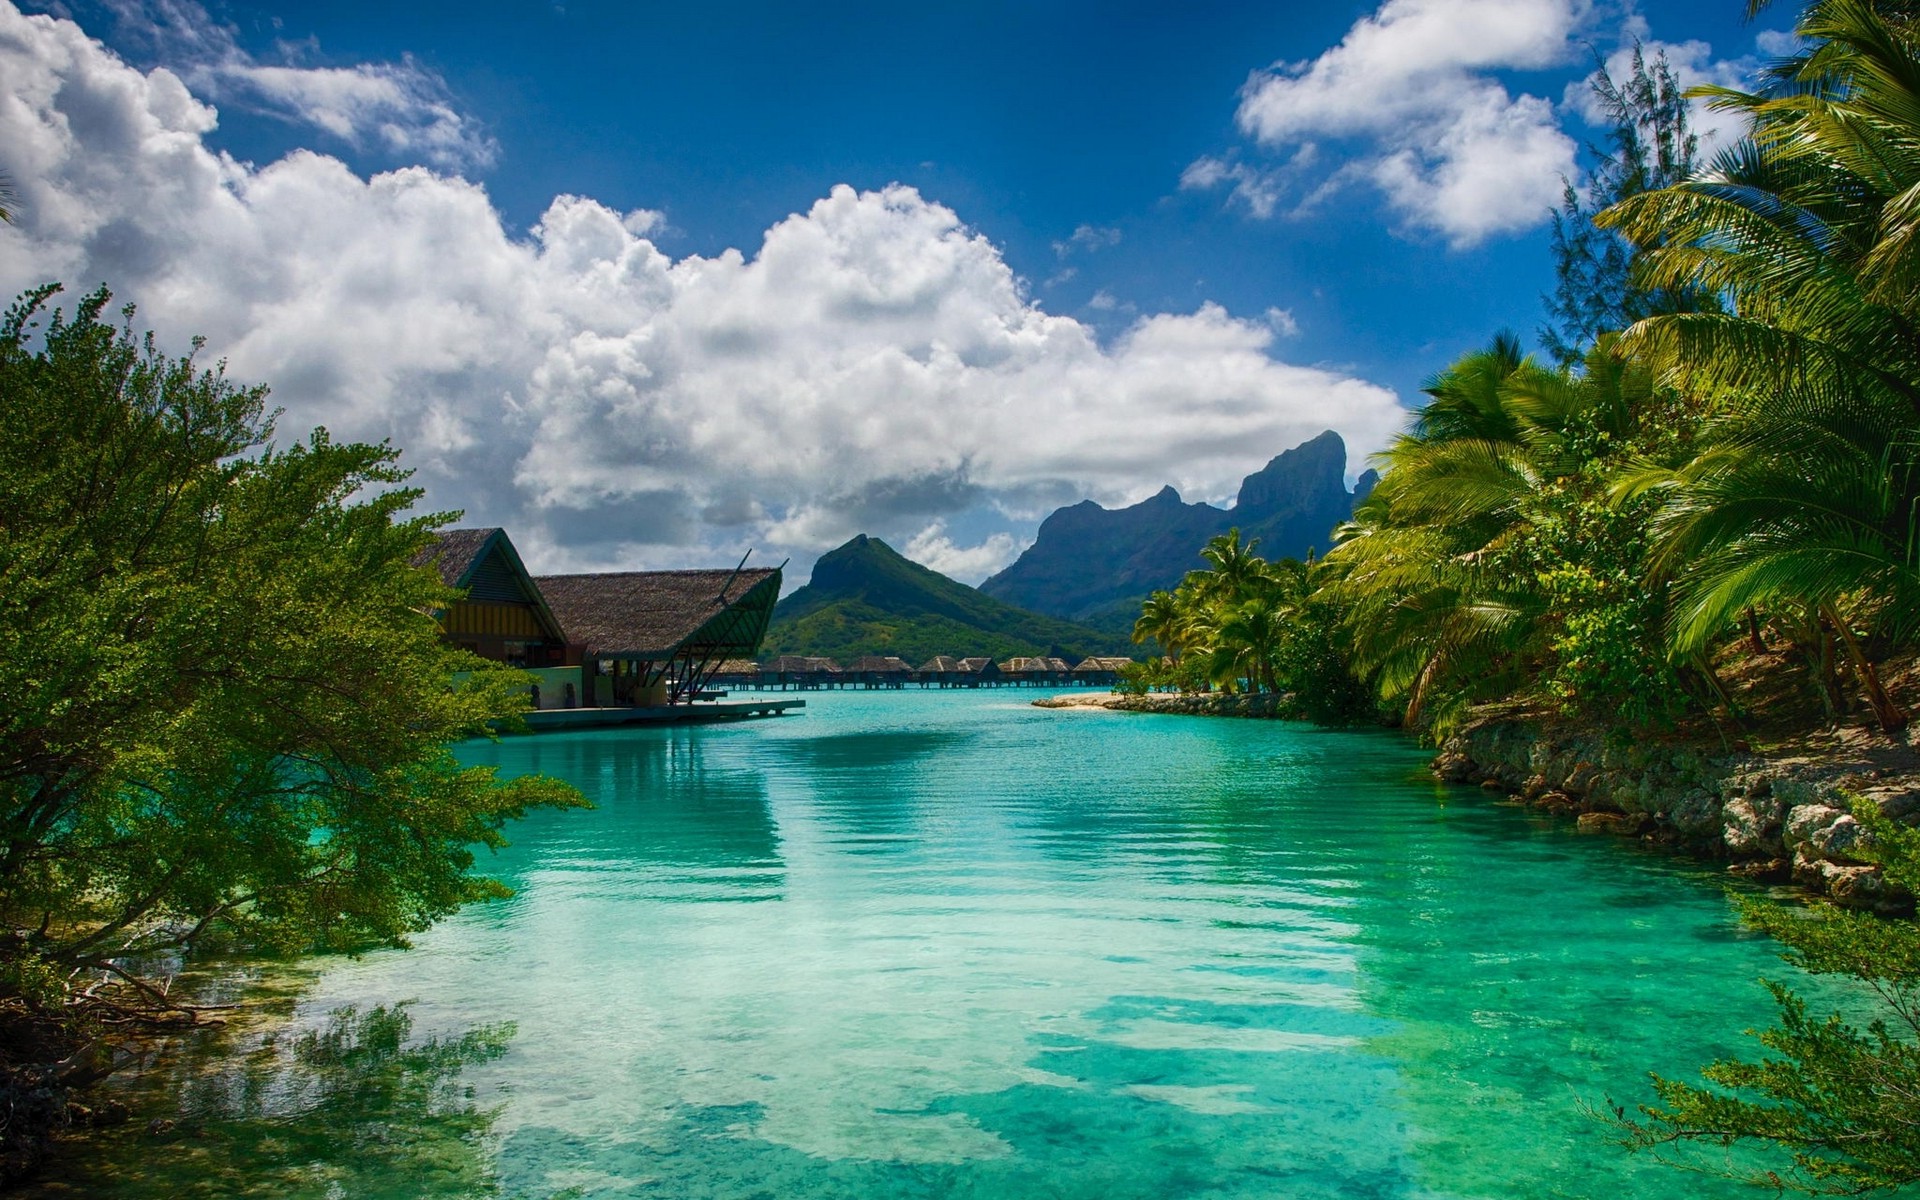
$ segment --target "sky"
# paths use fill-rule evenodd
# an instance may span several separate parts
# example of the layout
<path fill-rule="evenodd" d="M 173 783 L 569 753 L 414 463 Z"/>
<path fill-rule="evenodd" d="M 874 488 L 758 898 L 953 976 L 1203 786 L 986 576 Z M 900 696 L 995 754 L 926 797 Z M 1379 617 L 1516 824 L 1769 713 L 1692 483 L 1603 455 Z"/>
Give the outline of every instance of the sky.
<path fill-rule="evenodd" d="M 1505 328 L 1533 338 L 1553 276 L 1547 229 L 1565 181 L 1582 182 L 1598 130 L 1584 78 L 1638 41 L 1667 55 L 1685 82 L 1738 84 L 1791 45 L 1789 4 L 1746 23 L 1744 0 L 1414 0 L 1239 3 L 661 4 L 538 0 L 274 5 L 167 0 L 0 0 L 0 166 L 19 196 L 17 223 L 0 229 L 0 292 L 60 280 L 73 296 L 105 283 L 175 350 L 199 334 L 236 380 L 270 384 L 284 438 L 323 424 L 338 438 L 393 441 L 435 509 L 464 509 L 463 524 L 506 525 L 530 567 L 550 571 L 790 562 L 789 588 L 823 551 L 864 532 L 953 577 L 975 583 L 1014 559 L 1052 508 L 1084 499 L 1131 504 L 1172 483 L 1187 499 L 1229 504 L 1243 475 L 1329 427 L 1348 440 L 1351 476 L 1401 427 L 1424 379 Z M 1700 109 L 1708 142 L 1731 135 Z"/>

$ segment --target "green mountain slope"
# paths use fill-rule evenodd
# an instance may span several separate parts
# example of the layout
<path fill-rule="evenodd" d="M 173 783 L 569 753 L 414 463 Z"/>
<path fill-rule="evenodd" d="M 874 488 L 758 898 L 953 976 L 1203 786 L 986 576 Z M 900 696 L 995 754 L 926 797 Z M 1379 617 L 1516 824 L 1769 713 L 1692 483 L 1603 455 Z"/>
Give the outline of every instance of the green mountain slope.
<path fill-rule="evenodd" d="M 935 655 L 987 655 L 999 660 L 1015 655 L 1050 654 L 1076 661 L 1087 655 L 1133 655 L 1139 651 L 1123 636 L 1016 608 L 904 558 L 885 543 L 862 535 L 821 557 L 809 583 L 779 603 L 761 653 L 763 658 L 781 654 L 825 655 L 844 662 L 864 654 L 896 655 L 916 666 Z"/>

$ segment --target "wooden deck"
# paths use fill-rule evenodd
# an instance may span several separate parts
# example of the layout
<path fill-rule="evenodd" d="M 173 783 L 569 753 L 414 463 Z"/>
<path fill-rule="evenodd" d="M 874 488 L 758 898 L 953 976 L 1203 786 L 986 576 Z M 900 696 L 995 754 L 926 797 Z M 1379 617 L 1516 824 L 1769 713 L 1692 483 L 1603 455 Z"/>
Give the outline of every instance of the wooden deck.
<path fill-rule="evenodd" d="M 641 724 L 684 723 L 708 723 L 780 716 L 806 705 L 803 699 L 753 699 L 639 707 L 622 707 L 550 709 L 525 713 L 525 719 L 532 733 Z"/>

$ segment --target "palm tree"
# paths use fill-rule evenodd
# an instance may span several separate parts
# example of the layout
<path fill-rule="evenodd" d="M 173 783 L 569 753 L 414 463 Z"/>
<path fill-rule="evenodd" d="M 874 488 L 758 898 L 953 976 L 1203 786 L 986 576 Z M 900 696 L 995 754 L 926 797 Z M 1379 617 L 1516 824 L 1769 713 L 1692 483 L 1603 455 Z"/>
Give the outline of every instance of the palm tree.
<path fill-rule="evenodd" d="M 1247 594 L 1263 576 L 1267 564 L 1253 553 L 1259 542 L 1257 538 L 1242 542 L 1239 529 L 1234 526 L 1225 533 L 1211 538 L 1199 554 L 1212 566 L 1210 571 L 1201 573 L 1203 580 L 1197 581 L 1202 590 L 1214 597 L 1235 597 Z"/>
<path fill-rule="evenodd" d="M 1627 335 L 1631 346 L 1714 401 L 1718 410 L 1697 456 L 1678 470 L 1641 472 L 1623 484 L 1623 495 L 1656 491 L 1668 501 L 1661 520 L 1662 560 L 1675 571 L 1680 611 L 1671 631 L 1676 650 L 1697 650 L 1752 607 L 1805 605 L 1819 614 L 1844 646 L 1880 726 L 1891 733 L 1908 721 L 1879 678 L 1874 654 L 1920 633 L 1920 29 L 1867 0 L 1825 0 L 1808 8 L 1798 31 L 1813 43 L 1790 79 L 1762 93 L 1703 88 L 1717 107 L 1746 114 L 1752 133 L 1695 180 L 1624 201 L 1601 218 L 1643 246 L 1643 272 L 1653 285 L 1711 286 L 1727 299 L 1726 311 L 1660 316 L 1638 323 Z"/>
<path fill-rule="evenodd" d="M 1170 661 L 1177 664 L 1186 644 L 1190 625 L 1188 612 L 1172 593 L 1164 590 L 1157 590 L 1151 594 L 1143 604 L 1142 614 L 1133 625 L 1131 639 L 1136 645 L 1151 640 L 1156 641 Z"/>

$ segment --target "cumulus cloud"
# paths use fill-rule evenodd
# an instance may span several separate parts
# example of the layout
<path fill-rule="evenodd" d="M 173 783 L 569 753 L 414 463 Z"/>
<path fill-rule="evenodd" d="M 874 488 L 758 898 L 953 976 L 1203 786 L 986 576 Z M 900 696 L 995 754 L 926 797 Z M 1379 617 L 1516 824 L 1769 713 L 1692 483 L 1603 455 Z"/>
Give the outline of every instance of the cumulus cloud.
<path fill-rule="evenodd" d="M 1575 173 L 1576 144 L 1561 130 L 1552 103 L 1537 96 L 1511 94 L 1493 72 L 1541 69 L 1566 62 L 1573 52 L 1570 40 L 1588 14 L 1587 0 L 1391 0 L 1354 24 L 1340 43 L 1313 60 L 1283 64 L 1255 73 L 1244 89 L 1236 118 L 1241 129 L 1263 147 L 1311 153 L 1326 139 L 1355 140 L 1362 148 L 1347 166 L 1334 172 L 1314 193 L 1364 180 L 1378 187 L 1407 226 L 1436 232 L 1458 248 L 1540 224 L 1558 199 L 1562 179 Z M 1231 185 L 1231 196 L 1259 217 L 1275 213 L 1288 187 L 1286 175 L 1221 159 L 1203 158 L 1187 168 L 1181 184 L 1188 189 Z"/>
<path fill-rule="evenodd" d="M 357 149 L 375 148 L 395 159 L 457 171 L 488 166 L 494 161 L 498 147 L 488 135 L 458 109 L 443 78 L 407 55 L 399 61 L 338 66 L 305 63 L 318 49 L 311 43 L 279 43 L 276 61 L 263 61 L 240 46 L 232 28 L 215 20 L 197 0 L 100 0 L 122 40 L 182 77 L 196 93 L 213 100 L 313 126 Z"/>
<path fill-rule="evenodd" d="M 0 287 L 10 294 L 38 281 L 110 282 L 173 347 L 201 332 L 238 379 L 270 382 L 287 431 L 324 423 L 342 437 L 394 440 L 438 507 L 465 507 L 472 523 L 506 523 L 540 569 L 720 561 L 749 546 L 802 561 L 858 532 L 876 533 L 971 574 L 1014 545 L 973 520 L 979 545 L 956 547 L 941 523 L 960 513 L 1003 513 L 1008 538 L 1056 505 L 1086 497 L 1124 504 L 1171 482 L 1189 495 L 1221 498 L 1270 455 L 1330 426 L 1360 455 L 1379 447 L 1403 419 L 1393 394 L 1363 380 L 1274 358 L 1275 319 L 1241 319 L 1216 306 L 1142 317 L 1106 345 L 1085 324 L 1038 307 L 995 247 L 951 211 L 904 186 L 861 192 L 842 186 L 769 229 L 755 251 L 671 259 L 648 239 L 658 214 L 619 212 L 584 196 L 558 196 L 525 238 L 507 232 L 482 186 L 417 165 L 363 179 L 336 159 L 303 150 L 261 167 L 236 161 L 206 145 L 218 113 L 170 69 L 134 70 L 67 21 L 26 15 L 0 0 L 0 140 L 21 193 L 22 223 L 0 230 Z"/>
<path fill-rule="evenodd" d="M 1025 547 L 1009 532 L 994 533 L 976 546 L 959 546 L 948 536 L 946 523 L 936 520 L 914 535 L 901 550 L 906 557 L 949 577 L 972 584 L 996 573 L 1011 563 Z"/>

